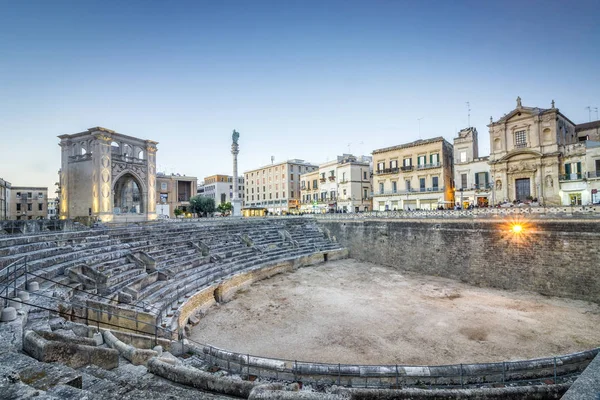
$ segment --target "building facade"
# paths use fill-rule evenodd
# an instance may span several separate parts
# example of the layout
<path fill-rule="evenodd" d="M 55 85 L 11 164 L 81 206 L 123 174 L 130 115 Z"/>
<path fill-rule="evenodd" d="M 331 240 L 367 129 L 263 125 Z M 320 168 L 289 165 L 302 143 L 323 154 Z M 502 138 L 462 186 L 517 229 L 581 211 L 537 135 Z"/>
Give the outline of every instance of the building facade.
<path fill-rule="evenodd" d="M 196 194 L 197 186 L 197 178 L 178 174 L 167 175 L 159 172 L 156 176 L 156 191 L 157 205 L 156 209 L 158 215 L 167 215 L 171 218 L 175 217 L 174 210 L 179 209 L 185 212 L 189 212 L 190 202 L 190 198 Z"/>
<path fill-rule="evenodd" d="M 10 196 L 11 184 L 8 182 L 0 178 L 0 220 L 5 220 L 9 219 L 10 213 Z"/>
<path fill-rule="evenodd" d="M 266 208 L 270 213 L 274 214 L 295 213 L 299 212 L 301 191 L 300 186 L 300 175 L 309 172 L 317 170 L 318 166 L 308 163 L 303 160 L 295 159 L 265 166 L 244 172 L 245 182 L 245 195 L 244 208 L 257 207 Z"/>
<path fill-rule="evenodd" d="M 57 198 L 48 198 L 47 209 L 47 218 L 50 219 L 58 219 L 59 213 L 58 214 L 59 206 L 59 199 Z"/>
<path fill-rule="evenodd" d="M 318 170 L 301 175 L 301 202 L 300 211 L 305 212 L 319 213 L 334 212 L 362 212 L 371 210 L 371 196 L 372 188 L 371 184 L 372 164 L 372 158 L 367 156 L 356 157 L 350 154 L 345 154 L 332 161 L 321 164 Z"/>
<path fill-rule="evenodd" d="M 587 141 L 591 141 L 600 142 L 600 120 L 596 121 L 593 121 L 586 123 L 576 125 L 575 131 L 580 142 Z"/>
<path fill-rule="evenodd" d="M 560 185 L 558 194 L 561 205 L 587 205 L 600 203 L 600 196 L 597 194 L 600 189 L 600 142 L 586 140 L 586 141 L 565 146 L 561 162 L 561 173 L 559 176 L 559 181 Z"/>
<path fill-rule="evenodd" d="M 233 198 L 233 176 L 221 175 L 217 174 L 204 178 L 203 184 L 197 188 L 197 193 L 200 195 L 211 198 L 215 200 L 215 206 L 229 202 L 232 202 Z M 243 200 L 245 196 L 244 187 L 244 177 L 238 177 L 238 197 Z"/>
<path fill-rule="evenodd" d="M 156 218 L 156 160 L 157 142 L 135 138 L 101 127 L 95 127 L 79 133 L 58 136 L 61 140 L 60 211 L 60 218 L 71 218 L 89 216 L 98 217 L 102 222 L 119 221 L 152 220 Z"/>
<path fill-rule="evenodd" d="M 549 109 L 523 106 L 519 96 L 516 108 L 495 122 L 490 118 L 489 130 L 491 151 L 490 161 L 492 180 L 494 185 L 495 197 L 498 201 L 511 202 L 525 202 L 537 200 L 540 204 L 557 205 L 564 203 L 560 191 L 560 182 L 573 174 L 581 173 L 576 164 L 573 170 L 565 170 L 564 156 L 567 151 L 567 147 L 578 143 L 579 139 L 575 131 L 576 125 L 560 112 L 553 100 Z"/>
<path fill-rule="evenodd" d="M 486 207 L 496 204 L 491 187 L 489 157 L 479 157 L 478 146 L 478 133 L 475 128 L 471 127 L 460 131 L 458 135 L 454 140 L 454 175 L 455 201 L 462 208 L 466 208 L 471 206 Z"/>
<path fill-rule="evenodd" d="M 454 193 L 452 185 L 453 177 L 453 146 L 442 137 L 437 137 L 391 147 L 374 150 L 373 155 L 374 170 L 373 177 L 373 210 L 379 211 L 396 210 L 435 209 L 442 206 L 446 208 L 454 205 Z"/>
<path fill-rule="evenodd" d="M 10 193 L 10 211 L 8 219 L 19 220 L 23 220 L 46 219 L 48 216 L 47 212 L 48 208 L 48 187 L 35 187 L 13 186 Z"/>

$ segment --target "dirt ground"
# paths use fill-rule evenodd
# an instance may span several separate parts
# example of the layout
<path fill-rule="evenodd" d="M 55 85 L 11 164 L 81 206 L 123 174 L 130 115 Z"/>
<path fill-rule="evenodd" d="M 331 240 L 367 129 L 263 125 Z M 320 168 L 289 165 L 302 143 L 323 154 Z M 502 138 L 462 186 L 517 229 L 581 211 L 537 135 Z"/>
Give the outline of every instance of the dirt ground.
<path fill-rule="evenodd" d="M 282 274 L 255 284 L 226 304 L 213 307 L 193 330 L 191 339 L 233 351 L 269 357 L 337 363 L 378 364 L 439 364 L 483 362 L 524 359 L 564 354 L 600 346 L 600 306 L 587 302 L 548 297 L 526 292 L 512 292 L 471 286 L 448 279 L 413 274 L 374 264 L 347 259 L 301 269 L 293 273 Z"/>

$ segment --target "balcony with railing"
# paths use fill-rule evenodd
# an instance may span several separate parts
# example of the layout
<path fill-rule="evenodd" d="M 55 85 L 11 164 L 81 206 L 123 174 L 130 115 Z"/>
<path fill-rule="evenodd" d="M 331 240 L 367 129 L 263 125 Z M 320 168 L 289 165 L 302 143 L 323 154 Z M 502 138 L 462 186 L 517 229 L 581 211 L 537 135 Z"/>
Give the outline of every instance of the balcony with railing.
<path fill-rule="evenodd" d="M 137 164 L 146 164 L 146 160 L 127 155 L 113 154 L 111 156 L 113 161 L 120 161 L 128 163 Z"/>
<path fill-rule="evenodd" d="M 438 163 L 421 164 L 417 166 L 417 170 L 421 170 L 433 168 L 437 168 L 441 167 L 441 163 L 437 162 Z"/>
<path fill-rule="evenodd" d="M 414 188 L 406 190 L 389 190 L 383 191 L 371 192 L 371 196 L 375 197 L 379 196 L 400 195 L 407 195 L 427 193 L 440 192 L 444 192 L 445 187 L 438 187 L 418 188 Z"/>
<path fill-rule="evenodd" d="M 591 171 L 587 172 L 587 178 L 590 179 L 600 179 L 600 170 L 595 170 L 597 171 Z"/>
<path fill-rule="evenodd" d="M 335 175 L 331 175 L 328 177 L 330 181 L 335 181 L 336 178 Z"/>
<path fill-rule="evenodd" d="M 583 174 L 581 173 L 572 173 L 570 174 L 565 174 L 559 175 L 559 181 L 571 181 L 582 180 L 583 178 Z"/>
<path fill-rule="evenodd" d="M 398 173 L 399 172 L 399 168 L 395 167 L 396 168 L 386 168 L 378 170 L 376 172 L 377 175 L 394 174 Z"/>
<path fill-rule="evenodd" d="M 401 169 L 403 172 L 410 172 L 414 170 L 414 167 L 411 165 L 407 166 L 402 166 Z"/>
<path fill-rule="evenodd" d="M 484 191 L 492 189 L 492 185 L 493 184 L 489 183 L 488 184 L 470 185 L 472 186 L 457 187 L 456 190 L 459 191 L 472 191 L 470 190 L 479 191 Z"/>

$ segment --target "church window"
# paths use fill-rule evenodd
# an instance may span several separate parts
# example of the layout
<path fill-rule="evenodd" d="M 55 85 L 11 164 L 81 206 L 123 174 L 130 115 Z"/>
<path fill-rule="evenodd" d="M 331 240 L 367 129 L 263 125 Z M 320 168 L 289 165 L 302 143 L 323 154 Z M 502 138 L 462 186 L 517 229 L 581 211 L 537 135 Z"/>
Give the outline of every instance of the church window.
<path fill-rule="evenodd" d="M 515 147 L 518 148 L 522 148 L 527 146 L 527 140 L 526 131 L 523 130 L 515 132 Z"/>

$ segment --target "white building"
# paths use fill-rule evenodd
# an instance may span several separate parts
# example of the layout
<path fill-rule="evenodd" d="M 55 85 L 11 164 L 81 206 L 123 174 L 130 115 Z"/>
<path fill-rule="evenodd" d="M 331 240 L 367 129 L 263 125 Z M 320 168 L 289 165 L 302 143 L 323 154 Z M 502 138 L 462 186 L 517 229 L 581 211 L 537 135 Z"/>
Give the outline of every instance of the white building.
<path fill-rule="evenodd" d="M 215 206 L 232 201 L 233 199 L 233 176 L 221 175 L 217 174 L 204 178 L 203 184 L 199 185 L 197 190 L 197 194 L 214 199 L 215 201 Z M 243 201 L 245 196 L 244 191 L 245 186 L 244 182 L 244 178 L 240 176 L 238 179 L 238 196 Z"/>
<path fill-rule="evenodd" d="M 563 168 L 564 174 L 559 175 L 559 196 L 562 205 L 583 205 L 596 204 L 600 203 L 600 197 L 598 193 L 600 190 L 600 142 L 587 140 L 579 143 L 566 146 L 563 155 L 564 163 Z"/>
<path fill-rule="evenodd" d="M 59 198 L 55 198 L 53 199 L 48 199 L 47 210 L 47 218 L 50 219 L 57 219 L 58 217 Z"/>
<path fill-rule="evenodd" d="M 491 186 L 489 157 L 479 157 L 478 152 L 478 134 L 475 128 L 470 127 L 460 131 L 457 138 L 454 139 L 454 172 L 455 200 L 461 207 L 466 208 L 470 206 L 486 207 L 495 203 Z"/>
<path fill-rule="evenodd" d="M 314 172 L 301 175 L 301 202 L 300 211 L 305 212 L 314 212 L 318 213 L 333 212 L 359 212 L 371 210 L 371 199 L 370 194 L 372 190 L 371 182 L 372 166 L 372 157 L 366 156 L 356 157 L 350 154 L 344 154 L 331 161 L 319 165 L 317 177 Z"/>

